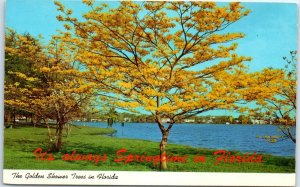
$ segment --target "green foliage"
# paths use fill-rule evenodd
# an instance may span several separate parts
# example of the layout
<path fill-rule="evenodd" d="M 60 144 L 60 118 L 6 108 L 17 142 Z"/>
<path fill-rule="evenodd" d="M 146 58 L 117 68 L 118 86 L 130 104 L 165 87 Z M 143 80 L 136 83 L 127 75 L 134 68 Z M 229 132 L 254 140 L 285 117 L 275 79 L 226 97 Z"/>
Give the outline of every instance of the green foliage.
<path fill-rule="evenodd" d="M 20 56 L 13 55 L 6 50 L 5 51 L 5 83 L 8 84 L 14 84 L 14 83 L 19 81 L 20 85 L 33 87 L 34 86 L 40 86 L 46 82 L 44 77 L 42 73 L 39 70 L 35 69 L 35 65 L 34 62 L 28 60 L 20 57 Z M 15 48 L 19 48 L 21 44 L 20 43 L 19 37 L 25 37 L 29 41 L 33 44 L 31 45 L 39 46 L 37 50 L 42 50 L 42 46 L 40 46 L 38 39 L 37 39 L 33 37 L 29 34 L 27 33 L 22 35 L 18 35 L 15 31 L 11 29 L 7 29 L 5 33 L 5 43 L 6 47 Z M 38 77 L 41 81 L 37 83 L 38 82 L 30 82 L 19 78 L 12 73 L 10 72 L 19 72 L 25 74 L 30 77 Z"/>

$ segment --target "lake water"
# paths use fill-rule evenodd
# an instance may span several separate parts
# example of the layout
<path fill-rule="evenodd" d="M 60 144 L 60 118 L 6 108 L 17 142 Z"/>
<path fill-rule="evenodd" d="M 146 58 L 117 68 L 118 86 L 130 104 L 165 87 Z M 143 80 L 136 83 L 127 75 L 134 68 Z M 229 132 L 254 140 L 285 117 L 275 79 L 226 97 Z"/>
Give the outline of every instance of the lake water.
<path fill-rule="evenodd" d="M 242 152 L 248 152 L 264 153 L 282 156 L 295 156 L 295 145 L 290 139 L 274 143 L 269 143 L 262 139 L 257 138 L 257 136 L 272 135 L 276 135 L 280 134 L 275 126 L 271 125 L 231 125 L 209 124 L 174 124 L 169 134 L 168 143 L 187 145 L 194 147 L 231 150 L 238 150 Z M 125 123 L 124 128 L 120 123 L 116 123 L 112 127 L 118 131 L 112 136 L 119 138 L 125 138 L 149 140 L 153 141 L 160 142 L 161 138 L 161 133 L 156 123 Z M 74 124 L 106 128 L 108 124 L 100 122 L 75 122 Z"/>

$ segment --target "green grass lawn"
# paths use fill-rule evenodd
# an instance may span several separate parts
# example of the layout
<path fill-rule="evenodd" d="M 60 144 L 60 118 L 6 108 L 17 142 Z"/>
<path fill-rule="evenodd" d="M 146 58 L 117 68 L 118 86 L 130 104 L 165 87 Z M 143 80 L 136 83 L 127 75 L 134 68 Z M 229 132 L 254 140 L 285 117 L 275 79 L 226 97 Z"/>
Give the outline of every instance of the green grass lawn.
<path fill-rule="evenodd" d="M 11 129 L 7 127 L 4 131 L 5 138 L 4 145 L 4 169 L 27 169 L 72 170 L 106 170 L 129 171 L 158 171 L 159 165 L 152 162 L 138 162 L 134 161 L 126 164 L 123 162 L 115 162 L 116 152 L 121 149 L 126 149 L 128 152 L 122 155 L 126 155 L 130 153 L 134 155 L 150 155 L 154 156 L 159 154 L 159 143 L 150 141 L 115 138 L 107 135 L 113 133 L 114 129 L 107 129 L 88 127 L 72 127 L 71 133 L 68 137 L 64 136 L 63 141 L 64 143 L 61 152 L 52 154 L 55 159 L 52 161 L 37 159 L 33 152 L 38 148 L 42 148 L 43 151 L 47 151 L 48 145 L 47 128 L 20 127 L 16 127 Z M 215 150 L 196 148 L 186 146 L 167 144 L 167 151 L 168 155 L 179 156 L 187 155 L 187 159 L 186 163 L 176 162 L 168 162 L 168 171 L 201 172 L 250 172 L 295 173 L 295 158 L 280 157 L 268 155 L 263 155 L 263 163 L 225 163 L 215 164 L 216 156 L 212 155 Z M 103 162 L 99 161 L 96 165 L 94 161 L 66 161 L 61 159 L 64 154 L 71 154 L 75 149 L 77 153 L 84 155 L 90 154 L 103 156 L 105 153 L 107 156 L 107 160 Z M 194 162 L 193 159 L 195 155 L 205 156 L 205 162 Z M 243 153 L 234 152 L 235 155 L 240 155 Z"/>

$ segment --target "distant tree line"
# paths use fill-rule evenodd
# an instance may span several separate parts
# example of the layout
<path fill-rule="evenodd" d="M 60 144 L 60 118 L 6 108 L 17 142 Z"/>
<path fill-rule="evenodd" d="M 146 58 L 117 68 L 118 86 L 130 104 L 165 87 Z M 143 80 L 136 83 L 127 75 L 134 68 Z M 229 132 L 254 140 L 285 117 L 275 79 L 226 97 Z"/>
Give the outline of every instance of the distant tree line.
<path fill-rule="evenodd" d="M 194 116 L 188 119 L 186 119 L 178 121 L 178 123 L 184 123 L 205 124 L 251 124 L 254 122 L 250 119 L 263 120 L 269 123 L 268 119 L 259 118 L 256 116 L 239 115 L 238 117 L 234 117 L 230 115 L 223 115 L 219 116 L 211 115 L 208 115 L 204 116 Z M 120 122 L 120 123 L 124 122 L 145 123 L 155 123 L 155 117 L 154 115 L 142 114 L 135 114 L 123 112 L 118 112 L 114 111 L 114 122 Z M 84 121 L 95 121 L 106 122 L 108 118 L 110 118 L 111 114 L 107 113 L 97 113 L 93 114 L 88 114 L 80 119 L 77 120 Z"/>

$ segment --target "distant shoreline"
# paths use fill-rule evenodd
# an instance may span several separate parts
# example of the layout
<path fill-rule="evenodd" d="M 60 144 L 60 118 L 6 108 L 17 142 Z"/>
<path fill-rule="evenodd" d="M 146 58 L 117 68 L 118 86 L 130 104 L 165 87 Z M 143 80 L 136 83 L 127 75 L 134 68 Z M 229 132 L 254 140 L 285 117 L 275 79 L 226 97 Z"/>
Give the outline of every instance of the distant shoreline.
<path fill-rule="evenodd" d="M 212 123 L 176 123 L 173 125 L 236 125 L 247 126 L 256 125 L 254 126 L 258 125 L 262 125 L 279 126 L 275 124 L 228 124 Z M 107 122 L 99 121 L 73 121 L 69 123 L 76 125 L 76 123 L 100 123 L 107 124 Z M 157 125 L 157 123 L 153 122 L 124 122 L 126 124 L 150 124 Z M 122 122 L 116 122 L 113 124 L 121 124 Z M 167 124 L 169 123 L 164 123 Z"/>

